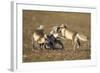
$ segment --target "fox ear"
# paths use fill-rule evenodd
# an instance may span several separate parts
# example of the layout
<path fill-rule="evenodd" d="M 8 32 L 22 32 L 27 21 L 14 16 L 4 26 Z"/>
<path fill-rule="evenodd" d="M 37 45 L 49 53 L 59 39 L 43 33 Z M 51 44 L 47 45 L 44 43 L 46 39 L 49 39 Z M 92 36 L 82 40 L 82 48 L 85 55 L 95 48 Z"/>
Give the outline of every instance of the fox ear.
<path fill-rule="evenodd" d="M 61 24 L 61 26 L 66 26 L 63 24 Z"/>
<path fill-rule="evenodd" d="M 66 25 L 62 24 L 61 23 L 60 27 L 64 27 Z"/>

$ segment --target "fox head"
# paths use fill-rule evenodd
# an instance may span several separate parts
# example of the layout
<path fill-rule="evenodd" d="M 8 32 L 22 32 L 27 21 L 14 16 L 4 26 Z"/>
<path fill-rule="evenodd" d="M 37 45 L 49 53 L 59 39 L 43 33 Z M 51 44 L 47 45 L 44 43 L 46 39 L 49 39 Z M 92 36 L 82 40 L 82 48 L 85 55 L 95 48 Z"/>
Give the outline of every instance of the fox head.
<path fill-rule="evenodd" d="M 60 32 L 61 32 L 62 29 L 66 29 L 67 27 L 67 23 L 66 25 L 64 24 L 60 24 L 62 25 L 58 26 L 57 31 Z"/>
<path fill-rule="evenodd" d="M 67 24 L 65 25 L 66 24 L 62 24 L 58 27 L 61 28 L 67 28 Z"/>

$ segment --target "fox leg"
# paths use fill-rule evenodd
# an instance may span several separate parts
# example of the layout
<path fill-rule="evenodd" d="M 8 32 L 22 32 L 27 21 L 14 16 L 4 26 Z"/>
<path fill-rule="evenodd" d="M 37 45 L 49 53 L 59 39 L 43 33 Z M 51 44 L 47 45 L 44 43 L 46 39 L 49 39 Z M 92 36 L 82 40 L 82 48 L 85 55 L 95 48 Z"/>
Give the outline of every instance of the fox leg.
<path fill-rule="evenodd" d="M 80 41 L 78 37 L 77 38 L 76 36 L 75 41 L 76 48 L 79 48 L 80 46 Z"/>
<path fill-rule="evenodd" d="M 72 43 L 74 51 L 77 45 L 77 38 L 76 34 L 78 33 L 74 33 L 72 37 Z"/>
<path fill-rule="evenodd" d="M 75 37 L 72 41 L 72 43 L 74 51 L 75 51 L 76 45 L 77 47 L 77 42 L 75 41 Z"/>
<path fill-rule="evenodd" d="M 76 44 L 77 43 L 73 43 L 73 48 L 75 52 Z"/>
<path fill-rule="evenodd" d="M 80 46 L 80 41 L 81 40 L 77 39 L 77 48 L 81 47 Z"/>
<path fill-rule="evenodd" d="M 75 36 L 72 41 L 73 47 L 75 51 L 75 48 L 79 48 L 80 46 L 80 41 L 78 37 L 76 36 Z"/>

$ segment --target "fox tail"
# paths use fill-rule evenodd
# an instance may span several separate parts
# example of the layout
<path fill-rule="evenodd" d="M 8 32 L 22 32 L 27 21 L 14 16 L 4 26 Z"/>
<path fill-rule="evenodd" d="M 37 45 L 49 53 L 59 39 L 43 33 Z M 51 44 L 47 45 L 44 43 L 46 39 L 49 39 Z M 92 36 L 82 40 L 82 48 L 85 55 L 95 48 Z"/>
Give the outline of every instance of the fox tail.
<path fill-rule="evenodd" d="M 79 34 L 76 35 L 80 40 L 84 41 L 88 41 L 88 39 L 85 35 Z"/>

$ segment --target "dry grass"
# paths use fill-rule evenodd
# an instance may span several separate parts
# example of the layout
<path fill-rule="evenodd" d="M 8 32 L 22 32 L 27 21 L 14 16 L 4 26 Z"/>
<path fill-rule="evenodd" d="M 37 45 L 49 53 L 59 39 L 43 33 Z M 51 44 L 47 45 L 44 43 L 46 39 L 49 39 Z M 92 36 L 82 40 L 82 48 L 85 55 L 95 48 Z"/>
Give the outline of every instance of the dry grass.
<path fill-rule="evenodd" d="M 90 59 L 91 57 L 90 41 L 91 37 L 90 34 L 91 34 L 90 29 L 90 25 L 91 23 L 90 24 L 91 19 L 90 21 L 91 15 L 88 13 L 83 13 L 67 12 L 50 12 L 44 11 L 46 12 L 40 11 L 35 11 L 27 10 L 23 10 L 23 62 L 29 62 L 46 61 L 50 61 L 67 60 L 73 60 Z M 85 35 L 89 37 L 89 44 L 87 45 L 88 42 L 81 42 L 81 44 L 82 44 L 80 48 L 75 50 L 75 52 L 72 48 L 72 44 L 71 41 L 66 39 L 67 40 L 60 40 L 63 42 L 64 46 L 64 50 L 35 50 L 33 49 L 32 51 L 32 44 L 31 44 L 32 42 L 31 37 L 32 39 L 32 34 L 37 27 L 41 24 L 44 25 L 45 29 L 45 33 L 47 33 L 48 34 L 53 26 L 57 25 L 58 26 L 63 23 L 64 24 L 68 24 L 68 26 L 71 30 L 76 31 Z"/>

